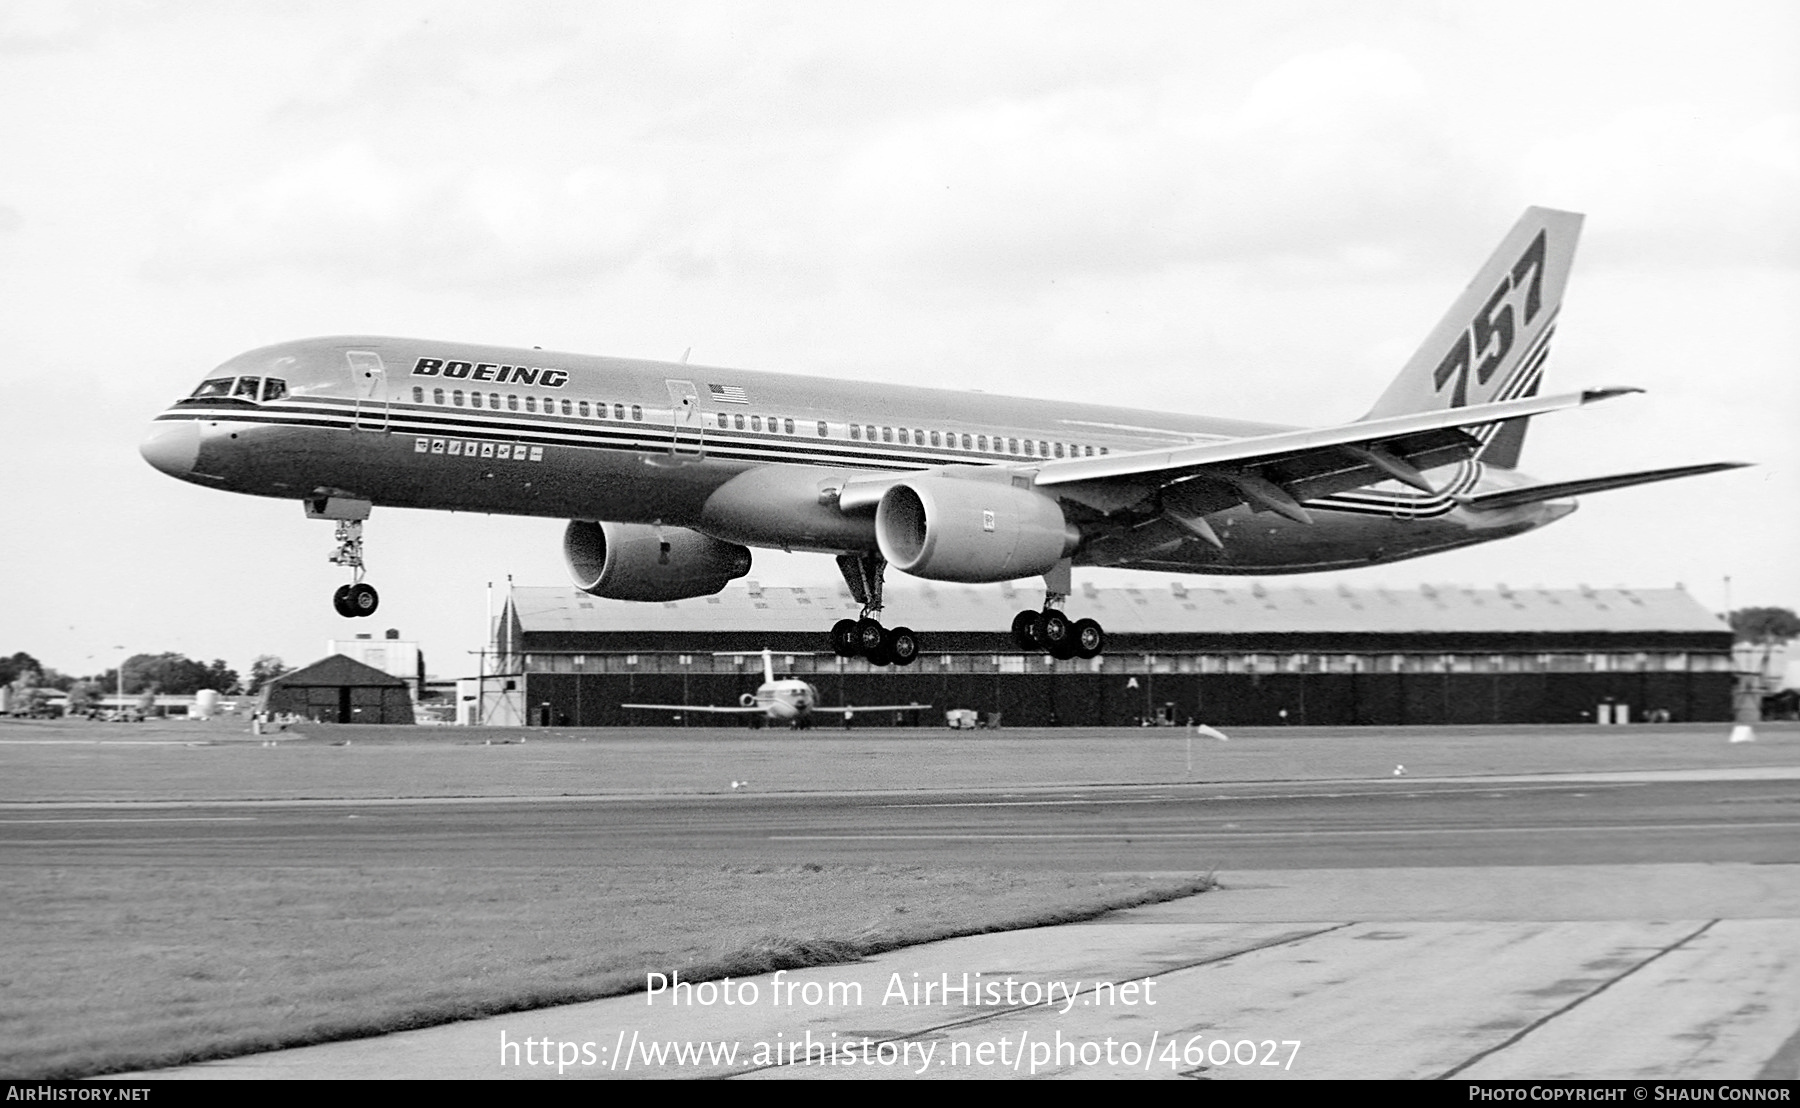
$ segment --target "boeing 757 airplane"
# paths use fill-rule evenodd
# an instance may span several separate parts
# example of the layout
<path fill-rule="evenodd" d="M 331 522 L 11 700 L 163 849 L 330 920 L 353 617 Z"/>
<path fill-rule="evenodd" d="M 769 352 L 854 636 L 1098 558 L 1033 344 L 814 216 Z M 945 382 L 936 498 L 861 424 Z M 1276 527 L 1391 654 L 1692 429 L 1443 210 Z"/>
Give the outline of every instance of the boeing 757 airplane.
<path fill-rule="evenodd" d="M 1074 565 L 1217 574 L 1302 573 L 1391 562 L 1524 533 L 1570 513 L 1577 495 L 1737 467 L 1729 461 L 1545 483 L 1516 470 L 1528 418 L 1638 390 L 1606 387 L 1540 397 L 1539 387 L 1583 217 L 1573 213 L 1531 207 L 1362 419 L 1334 427 L 1297 428 L 1143 410 L 660 362 L 384 337 L 315 338 L 260 348 L 230 359 L 156 419 L 140 451 L 158 470 L 205 487 L 302 501 L 307 516 L 336 522 L 336 561 L 353 575 L 334 597 L 341 615 L 371 615 L 379 600 L 363 575 L 364 524 L 375 505 L 568 518 L 562 545 L 576 587 L 601 597 L 656 602 L 713 594 L 749 571 L 752 547 L 833 553 L 863 615 L 830 628 L 833 650 L 880 664 L 910 664 L 922 648 L 917 633 L 879 622 L 887 569 L 937 581 L 987 583 L 1042 576 L 1047 594 L 1041 611 L 1019 611 L 1012 629 L 1021 646 L 1063 658 L 1099 655 L 1106 637 L 1097 621 L 1065 615 Z"/>

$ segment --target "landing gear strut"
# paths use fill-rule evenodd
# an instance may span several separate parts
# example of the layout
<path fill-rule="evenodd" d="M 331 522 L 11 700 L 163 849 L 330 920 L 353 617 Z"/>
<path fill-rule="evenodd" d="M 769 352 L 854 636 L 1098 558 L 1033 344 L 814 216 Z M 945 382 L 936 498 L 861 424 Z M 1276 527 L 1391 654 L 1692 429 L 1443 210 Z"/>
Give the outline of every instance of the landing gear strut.
<path fill-rule="evenodd" d="M 353 583 L 341 586 L 334 592 L 333 605 L 338 614 L 347 618 L 370 616 L 376 611 L 380 600 L 377 591 L 362 580 L 364 574 L 362 524 L 361 520 L 339 520 L 336 528 L 337 550 L 329 558 L 330 562 L 353 569 Z"/>
<path fill-rule="evenodd" d="M 862 604 L 861 619 L 841 619 L 833 626 L 830 635 L 833 652 L 841 657 L 864 657 L 875 666 L 909 666 L 916 660 L 921 649 L 918 635 L 907 627 L 885 628 L 873 615 L 882 609 L 882 592 L 886 561 L 878 554 L 863 555 L 847 554 L 838 556 L 838 563 L 854 598 Z"/>

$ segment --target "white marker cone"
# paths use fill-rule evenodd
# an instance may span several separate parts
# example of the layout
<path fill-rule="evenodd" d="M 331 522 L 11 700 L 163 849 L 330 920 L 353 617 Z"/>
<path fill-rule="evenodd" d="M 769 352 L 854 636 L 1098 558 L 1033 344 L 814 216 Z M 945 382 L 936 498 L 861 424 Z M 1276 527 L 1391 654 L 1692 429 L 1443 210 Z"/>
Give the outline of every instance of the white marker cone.
<path fill-rule="evenodd" d="M 1728 742 L 1732 744 L 1755 742 L 1755 733 L 1753 727 L 1747 724 L 1737 724 L 1732 729 Z"/>

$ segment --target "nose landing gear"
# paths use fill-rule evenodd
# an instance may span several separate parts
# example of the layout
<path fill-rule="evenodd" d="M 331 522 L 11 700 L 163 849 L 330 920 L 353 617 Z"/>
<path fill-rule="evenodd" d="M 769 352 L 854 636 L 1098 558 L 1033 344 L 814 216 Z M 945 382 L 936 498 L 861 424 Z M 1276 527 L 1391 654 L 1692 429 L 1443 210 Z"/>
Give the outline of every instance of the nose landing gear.
<path fill-rule="evenodd" d="M 372 509 L 371 502 L 343 496 L 323 494 L 303 501 L 307 518 L 336 520 L 337 549 L 327 560 L 352 570 L 353 582 L 335 589 L 332 606 L 339 615 L 350 619 L 373 615 L 379 604 L 379 596 L 374 588 L 364 582 L 363 521 L 367 519 Z"/>
<path fill-rule="evenodd" d="M 379 605 L 379 596 L 374 587 L 364 582 L 362 521 L 343 520 L 338 522 L 336 534 L 339 546 L 329 559 L 333 563 L 353 569 L 354 583 L 341 586 L 334 592 L 333 605 L 339 615 L 348 618 L 371 616 Z"/>

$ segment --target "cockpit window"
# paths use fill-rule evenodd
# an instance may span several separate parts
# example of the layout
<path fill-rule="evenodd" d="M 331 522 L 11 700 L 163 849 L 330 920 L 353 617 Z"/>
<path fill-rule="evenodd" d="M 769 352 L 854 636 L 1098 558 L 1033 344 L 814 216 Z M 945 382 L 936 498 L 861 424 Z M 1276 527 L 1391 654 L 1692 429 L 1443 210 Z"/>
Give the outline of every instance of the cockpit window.
<path fill-rule="evenodd" d="M 264 381 L 261 399 L 266 402 L 282 398 L 286 395 L 287 390 L 285 381 L 274 378 L 265 378 Z"/>
<path fill-rule="evenodd" d="M 190 398 L 205 398 L 229 396 L 235 379 L 230 377 L 205 380 L 192 394 Z"/>
<path fill-rule="evenodd" d="M 232 396 L 247 399 L 254 401 L 257 397 L 260 389 L 261 379 L 257 377 L 239 377 Z"/>

